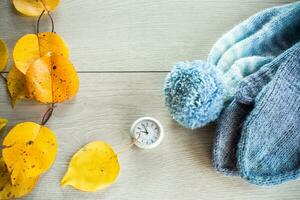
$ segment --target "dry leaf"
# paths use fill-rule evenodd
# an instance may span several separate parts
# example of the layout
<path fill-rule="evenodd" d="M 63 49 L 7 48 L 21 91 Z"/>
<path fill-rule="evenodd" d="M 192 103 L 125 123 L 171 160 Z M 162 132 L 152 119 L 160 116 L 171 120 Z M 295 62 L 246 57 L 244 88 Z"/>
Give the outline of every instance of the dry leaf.
<path fill-rule="evenodd" d="M 4 118 L 0 118 L 0 132 L 5 126 L 6 128 L 6 126 L 8 122 L 8 120 Z"/>
<path fill-rule="evenodd" d="M 14 66 L 13 66 L 9 72 L 7 78 L 7 83 L 8 91 L 9 91 L 12 103 L 12 106 L 15 107 L 17 100 L 22 99 L 29 99 L 30 97 L 30 96 L 27 90 L 26 83 L 26 79 L 25 75 L 21 72 Z"/>
<path fill-rule="evenodd" d="M 26 85 L 29 93 L 37 100 L 43 103 L 55 103 L 62 102 L 71 98 L 75 96 L 78 90 L 79 84 L 79 79 L 77 74 L 73 66 L 70 62 L 68 58 L 59 55 L 53 54 L 47 54 L 32 64 L 29 68 L 26 74 Z"/>
<path fill-rule="evenodd" d="M 13 3 L 16 9 L 21 13 L 28 16 L 39 16 L 45 8 L 49 11 L 53 11 L 58 5 L 60 1 L 61 0 L 13 0 Z"/>
<path fill-rule="evenodd" d="M 25 75 L 29 66 L 38 59 L 46 54 L 50 52 L 67 57 L 69 57 L 69 50 L 66 43 L 64 41 L 58 34 L 50 32 L 45 32 L 43 33 L 39 33 L 38 35 L 34 34 L 28 34 L 19 39 L 16 44 L 13 51 L 13 56 L 16 67 Z"/>
<path fill-rule="evenodd" d="M 8 168 L 8 170 L 11 174 L 11 180 L 14 185 L 17 179 L 22 180 L 23 178 L 36 177 L 49 169 L 53 163 L 55 159 L 57 151 L 57 142 L 54 133 L 48 128 L 32 122 L 25 122 L 18 124 L 12 128 L 4 139 L 3 144 L 3 150 L 2 152 L 4 160 Z"/>
<path fill-rule="evenodd" d="M 80 190 L 85 191 L 94 191 L 105 188 L 115 182 L 120 170 L 118 159 L 116 154 L 110 145 L 104 142 L 100 141 L 95 141 L 86 145 L 75 154 L 72 158 L 68 168 L 67 172 L 61 182 L 61 186 L 70 185 Z"/>
<path fill-rule="evenodd" d="M 8 60 L 9 54 L 8 49 L 4 41 L 0 39 L 0 72 L 4 70 L 8 62 Z"/>
<path fill-rule="evenodd" d="M 29 178 L 23 179 L 18 179 L 16 180 L 14 186 L 11 182 L 10 175 L 4 162 L 3 158 L 0 158 L 0 199 L 12 199 L 21 197 L 27 194 L 32 191 L 32 190 L 38 181 L 38 177 Z"/>

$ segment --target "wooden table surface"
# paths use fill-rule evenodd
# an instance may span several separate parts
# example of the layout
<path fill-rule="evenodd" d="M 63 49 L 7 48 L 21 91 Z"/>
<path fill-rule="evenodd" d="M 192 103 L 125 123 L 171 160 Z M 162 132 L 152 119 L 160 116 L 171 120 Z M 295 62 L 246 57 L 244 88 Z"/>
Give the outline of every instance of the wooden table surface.
<path fill-rule="evenodd" d="M 143 200 L 166 199 L 180 200 L 199 199 L 220 199 L 224 200 L 269 199 L 300 199 L 300 181 L 293 181 L 276 187 L 259 187 L 248 184 L 239 177 L 225 177 L 214 171 L 211 162 L 211 153 L 214 130 L 214 125 L 197 130 L 191 131 L 183 128 L 171 120 L 164 106 L 162 92 L 164 78 L 174 62 L 184 60 L 205 59 L 214 41 L 233 26 L 261 9 L 290 2 L 289 0 L 134 0 L 62 0 L 60 5 L 53 15 L 55 22 L 55 29 L 69 44 L 72 61 L 79 73 L 81 83 L 79 93 L 74 100 L 58 105 L 48 125 L 56 134 L 59 144 L 59 149 L 54 166 L 40 180 L 33 192 L 25 198 L 31 200 L 88 199 Z M 60 181 L 66 171 L 70 158 L 80 147 L 93 140 L 103 140 L 111 144 L 117 151 L 123 149 L 131 140 L 128 133 L 132 122 L 141 116 L 152 116 L 161 121 L 165 129 L 165 138 L 161 145 L 155 149 L 146 151 L 134 148 L 119 155 L 121 172 L 116 183 L 107 189 L 93 193 L 80 192 L 70 187 L 60 188 Z M 18 38 L 27 33 L 35 32 L 35 18 L 22 17 L 14 10 L 9 0 L 0 0 L 0 37 L 5 39 L 11 51 Z M 0 115 L 10 120 L 10 126 L 23 121 L 32 121 L 39 122 L 47 107 L 34 102 L 22 102 L 13 110 L 10 105 L 10 100 L 6 93 L 5 83 L 1 81 Z M 43 20 L 42 30 L 47 31 L 50 26 L 48 20 Z"/>

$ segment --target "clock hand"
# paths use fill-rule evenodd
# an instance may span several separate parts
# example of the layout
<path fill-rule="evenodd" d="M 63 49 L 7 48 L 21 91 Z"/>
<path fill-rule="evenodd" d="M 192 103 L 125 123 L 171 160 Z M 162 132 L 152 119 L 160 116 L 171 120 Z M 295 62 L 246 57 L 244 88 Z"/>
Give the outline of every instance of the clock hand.
<path fill-rule="evenodd" d="M 144 131 L 140 131 L 140 132 L 145 133 L 148 135 L 149 133 Z"/>
<path fill-rule="evenodd" d="M 145 131 L 144 133 L 146 133 L 148 135 L 149 134 L 147 130 L 147 129 L 144 124 L 141 125 L 144 127 Z"/>

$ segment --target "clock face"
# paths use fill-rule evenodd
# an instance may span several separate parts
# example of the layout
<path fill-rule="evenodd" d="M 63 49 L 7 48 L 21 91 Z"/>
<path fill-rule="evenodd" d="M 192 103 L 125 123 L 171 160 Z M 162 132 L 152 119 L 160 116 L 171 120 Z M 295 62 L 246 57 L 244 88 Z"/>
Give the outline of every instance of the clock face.
<path fill-rule="evenodd" d="M 142 119 L 136 121 L 133 125 L 132 130 L 132 134 L 133 136 L 136 140 L 136 145 L 142 148 L 152 148 L 156 146 L 161 142 L 162 138 L 162 128 L 159 122 L 156 120 L 149 118 L 140 118 Z"/>

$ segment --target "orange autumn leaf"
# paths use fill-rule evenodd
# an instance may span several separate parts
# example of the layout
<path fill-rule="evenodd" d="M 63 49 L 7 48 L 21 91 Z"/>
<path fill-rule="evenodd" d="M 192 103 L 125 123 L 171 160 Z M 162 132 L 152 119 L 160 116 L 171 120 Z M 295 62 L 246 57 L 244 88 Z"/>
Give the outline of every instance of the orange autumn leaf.
<path fill-rule="evenodd" d="M 37 34 L 28 34 L 20 38 L 17 42 L 14 48 L 13 53 L 13 57 L 16 67 L 25 75 L 29 66 L 38 59 L 48 53 L 51 52 L 67 57 L 69 57 L 69 50 L 66 43 L 64 41 L 58 34 L 51 32 L 44 32 Z"/>
<path fill-rule="evenodd" d="M 45 8 L 49 11 L 51 11 L 55 10 L 58 5 L 60 1 L 61 0 L 13 0 L 13 4 L 16 9 L 21 13 L 28 16 L 39 16 Z"/>
<path fill-rule="evenodd" d="M 4 139 L 3 144 L 3 150 L 2 152 L 3 158 L 7 166 L 8 170 L 11 175 L 11 180 L 12 184 L 15 184 L 17 180 L 21 180 L 32 177 L 36 177 L 40 175 L 49 169 L 53 163 L 55 159 L 58 145 L 54 133 L 50 129 L 44 126 L 31 122 L 26 122 L 18 124 L 12 128 Z"/>
<path fill-rule="evenodd" d="M 11 98 L 12 106 L 15 107 L 17 100 L 22 99 L 29 99 L 30 97 L 26 87 L 26 79 L 25 75 L 21 72 L 14 66 L 13 66 L 9 72 L 7 78 L 7 87 Z"/>
<path fill-rule="evenodd" d="M 21 197 L 27 194 L 32 191 L 38 181 L 39 177 L 35 177 L 22 179 L 17 179 L 13 185 L 10 178 L 10 174 L 5 163 L 4 162 L 3 158 L 0 158 L 0 175 L 1 173 L 0 180 L 0 186 L 1 190 L 0 191 L 0 199 L 12 199 Z"/>
<path fill-rule="evenodd" d="M 4 41 L 0 39 L 0 72 L 4 70 L 8 62 L 8 60 L 9 54 L 8 49 Z"/>
<path fill-rule="evenodd" d="M 77 74 L 73 66 L 70 62 L 69 59 L 63 56 L 49 53 L 34 62 L 28 69 L 26 75 L 26 85 L 29 93 L 37 100 L 43 103 L 55 103 L 62 102 L 66 100 L 70 99 L 75 96 L 78 90 L 79 86 L 79 79 Z"/>

